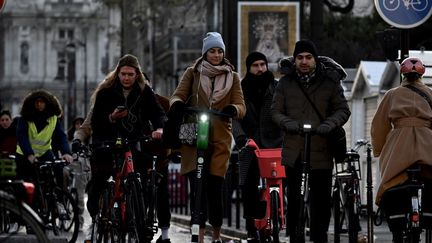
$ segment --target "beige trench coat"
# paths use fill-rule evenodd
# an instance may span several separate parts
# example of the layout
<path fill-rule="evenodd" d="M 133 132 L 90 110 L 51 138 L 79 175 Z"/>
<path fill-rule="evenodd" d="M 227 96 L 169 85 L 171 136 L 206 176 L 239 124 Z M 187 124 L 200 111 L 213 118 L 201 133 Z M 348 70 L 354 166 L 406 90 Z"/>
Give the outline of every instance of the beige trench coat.
<path fill-rule="evenodd" d="M 380 103 L 372 122 L 371 127 L 371 134 L 374 156 L 379 158 L 379 162 L 381 177 L 381 183 L 379 186 L 376 198 L 376 203 L 378 206 L 383 192 L 392 187 L 402 183 L 408 178 L 404 170 L 415 163 L 432 165 L 432 132 L 431 128 L 432 114 L 431 108 L 426 100 L 418 94 L 411 90 L 403 86 L 407 84 L 404 80 L 401 86 L 392 89 L 387 92 Z M 419 80 L 412 84 L 432 97 L 432 91 Z"/>
<path fill-rule="evenodd" d="M 232 119 L 226 118 L 222 118 L 212 115 L 210 120 L 209 148 L 207 150 L 207 158 L 208 158 L 210 174 L 222 177 L 224 177 L 228 168 L 231 155 L 232 139 Z M 177 101 L 187 102 L 192 106 L 208 109 L 210 105 L 207 97 L 204 91 L 199 84 L 200 74 L 195 67 L 189 67 L 185 72 L 172 96 L 170 100 L 170 105 Z M 241 118 L 245 115 L 246 110 L 238 73 L 233 72 L 233 84 L 229 93 L 221 100 L 213 104 L 212 109 L 221 111 L 226 105 L 232 105 L 236 108 L 237 112 L 236 118 Z M 182 145 L 180 149 L 181 155 L 181 174 L 185 174 L 196 169 L 197 158 L 196 147 L 192 146 Z"/>

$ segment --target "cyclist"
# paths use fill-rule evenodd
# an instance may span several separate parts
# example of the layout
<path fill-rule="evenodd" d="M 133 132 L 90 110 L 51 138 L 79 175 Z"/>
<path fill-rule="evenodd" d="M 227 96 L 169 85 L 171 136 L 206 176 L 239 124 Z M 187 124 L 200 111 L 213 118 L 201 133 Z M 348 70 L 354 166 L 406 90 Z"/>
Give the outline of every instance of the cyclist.
<path fill-rule="evenodd" d="M 245 113 L 245 105 L 238 75 L 233 70 L 234 68 L 225 57 L 225 45 L 220 34 L 216 32 L 209 32 L 203 40 L 202 56 L 196 60 L 193 66 L 187 68 L 170 100 L 170 110 L 168 114 L 169 118 L 181 122 L 184 114 L 186 103 L 193 107 L 218 110 L 237 118 L 243 117 Z M 200 220 L 199 241 L 203 242 L 207 217 L 208 212 L 209 221 L 213 228 L 213 243 L 221 242 L 220 233 L 223 212 L 222 199 L 222 186 L 229 163 L 232 139 L 231 128 L 231 119 L 214 116 L 210 116 L 209 147 L 206 151 L 207 168 L 205 172 L 201 201 L 202 216 Z M 182 145 L 180 151 L 182 156 L 181 163 L 181 173 L 188 176 L 191 188 L 191 199 L 195 196 L 195 184 L 197 152 L 196 146 Z M 191 208 L 194 208 L 194 200 L 191 200 Z M 177 136 L 179 133 L 167 135 Z"/>
<path fill-rule="evenodd" d="M 26 181 L 37 183 L 35 167 L 32 164 L 36 161 L 52 161 L 56 157 L 52 149 L 53 146 L 58 149 L 62 155 L 62 158 L 71 164 L 73 162 L 66 135 L 63 129 L 59 118 L 62 114 L 61 106 L 57 98 L 52 94 L 45 90 L 37 90 L 30 93 L 25 97 L 21 110 L 21 116 L 18 121 L 17 132 L 16 166 L 17 178 Z M 61 168 L 57 168 L 55 172 L 56 177 L 56 181 L 60 187 L 63 185 L 63 172 Z"/>
<path fill-rule="evenodd" d="M 87 179 L 84 172 L 90 168 L 87 165 L 85 160 L 79 157 L 77 162 L 64 167 L 65 181 L 71 181 L 70 173 L 76 172 L 74 176 L 75 180 L 75 189 L 76 187 L 78 197 L 77 202 L 79 209 L 79 217 L 80 225 L 79 230 L 81 231 L 84 224 L 84 219 L 83 215 L 84 209 L 84 197 L 85 187 L 87 183 Z M 81 117 L 76 117 L 67 131 L 68 141 L 71 143 L 73 140 L 73 136 L 76 130 L 81 126 L 85 119 Z"/>
<path fill-rule="evenodd" d="M 273 95 L 277 82 L 274 78 L 273 74 L 268 69 L 268 62 L 266 56 L 259 52 L 251 52 L 246 59 L 246 68 L 247 72 L 241 83 L 247 110 L 242 120 L 233 120 L 233 133 L 236 143 L 238 149 L 244 147 L 248 138 L 253 139 L 257 144 L 259 148 L 280 148 L 282 144 L 282 134 L 280 129 L 272 121 L 270 110 Z M 252 161 L 239 161 L 241 167 L 246 171 L 239 174 L 245 173 L 245 178 L 241 179 L 244 210 L 244 217 L 246 221 L 247 239 L 248 242 L 260 242 L 255 225 L 255 220 L 259 214 L 259 196 L 258 187 L 260 175 L 257 160 L 253 159 Z"/>
<path fill-rule="evenodd" d="M 15 154 L 17 141 L 16 140 L 16 134 L 17 118 L 13 119 L 9 110 L 2 110 L 0 113 L 0 156 L 13 155 Z"/>
<path fill-rule="evenodd" d="M 92 142 L 95 145 L 104 143 L 108 141 L 115 141 L 118 136 L 133 142 L 137 140 L 144 135 L 145 130 L 152 130 L 151 135 L 153 139 L 161 139 L 164 123 L 166 119 L 165 113 L 143 75 L 137 58 L 133 55 L 127 54 L 120 59 L 115 69 L 107 75 L 106 79 L 99 84 L 92 96 L 93 105 L 91 118 Z M 93 219 L 98 211 L 98 200 L 107 180 L 112 173 L 113 162 L 112 153 L 95 150 L 91 160 L 92 177 L 88 186 L 88 197 L 87 208 Z M 132 144 L 132 152 L 134 156 L 134 165 L 137 170 L 143 172 L 142 165 L 147 165 L 151 164 L 151 157 L 142 153 L 139 143 Z M 125 108 L 117 108 L 122 105 Z M 150 158 L 148 162 L 146 158 Z"/>
<path fill-rule="evenodd" d="M 291 242 L 297 242 L 295 229 L 298 220 L 298 212 L 300 192 L 303 153 L 304 149 L 304 137 L 300 134 L 303 123 L 309 123 L 315 129 L 317 136 L 313 136 L 311 143 L 309 179 L 310 199 L 310 237 L 312 242 L 319 243 L 327 242 L 327 234 L 331 213 L 331 196 L 333 159 L 330 152 L 328 138 L 330 132 L 338 126 L 342 126 L 348 119 L 351 114 L 340 81 L 347 76 L 342 67 L 328 58 L 318 57 L 314 43 L 308 40 L 301 40 L 296 43 L 292 58 L 284 60 L 281 64 L 281 72 L 286 75 L 280 79 L 275 91 L 272 106 L 272 113 L 273 119 L 285 132 L 282 154 L 282 162 L 285 166 L 286 174 L 288 201 L 288 225 Z M 324 118 L 323 122 L 306 97 L 306 92 Z"/>
<path fill-rule="evenodd" d="M 157 208 L 158 226 L 161 230 L 161 234 L 155 243 L 170 243 L 169 232 L 171 216 L 171 212 L 169 207 L 168 172 L 168 162 L 167 155 L 169 154 L 169 150 L 164 149 L 160 146 L 151 146 L 145 150 L 150 154 L 156 154 L 158 158 L 156 169 L 162 176 L 162 177 L 158 185 L 157 193 L 158 201 Z M 88 144 L 92 133 L 90 121 L 92 116 L 93 110 L 91 109 L 81 126 L 75 131 L 71 149 L 75 152 L 78 151 L 82 143 Z M 166 112 L 169 108 L 169 99 L 155 93 L 157 100 Z M 149 80 L 145 73 L 143 73 L 145 78 Z M 144 132 L 148 134 L 149 130 Z"/>
<path fill-rule="evenodd" d="M 400 85 L 386 92 L 378 107 L 371 124 L 371 134 L 374 156 L 379 157 L 381 180 L 377 193 L 376 202 L 383 209 L 387 219 L 389 228 L 393 232 L 393 242 L 402 242 L 402 232 L 406 224 L 403 220 L 391 219 L 391 215 L 407 213 L 404 210 L 411 201 L 401 192 L 384 193 L 389 189 L 397 185 L 403 184 L 407 179 L 406 169 L 415 164 L 419 164 L 421 168 L 420 176 L 424 183 L 423 195 L 421 204 L 424 218 L 419 219 L 423 227 L 432 228 L 432 214 L 432 161 L 430 154 L 432 147 L 431 139 L 432 135 L 432 108 L 425 97 L 432 100 L 432 91 L 422 81 L 422 77 L 425 72 L 425 67 L 421 59 L 410 57 L 401 62 L 400 69 L 403 79 Z M 414 86 L 421 93 L 416 93 L 408 87 Z M 402 201 L 407 203 L 393 203 Z"/>

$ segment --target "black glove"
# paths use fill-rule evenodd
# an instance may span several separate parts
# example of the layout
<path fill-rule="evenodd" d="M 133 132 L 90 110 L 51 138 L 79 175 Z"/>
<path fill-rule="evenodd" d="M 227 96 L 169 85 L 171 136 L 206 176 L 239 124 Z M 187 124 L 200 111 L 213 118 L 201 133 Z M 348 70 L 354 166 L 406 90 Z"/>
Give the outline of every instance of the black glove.
<path fill-rule="evenodd" d="M 177 101 L 173 103 L 170 108 L 168 114 L 169 117 L 182 117 L 184 113 L 186 105 L 184 102 L 180 101 Z"/>
<path fill-rule="evenodd" d="M 325 123 L 323 123 L 319 125 L 316 130 L 316 133 L 320 135 L 327 135 L 331 132 L 332 128 L 331 126 Z"/>
<path fill-rule="evenodd" d="M 243 148 L 246 145 L 247 141 L 247 137 L 243 135 L 239 136 L 235 139 L 236 147 L 239 149 Z"/>
<path fill-rule="evenodd" d="M 82 145 L 81 146 L 81 141 L 78 139 L 74 139 L 72 142 L 71 148 L 73 153 L 75 153 L 79 152 L 80 149 Z"/>
<path fill-rule="evenodd" d="M 300 127 L 298 123 L 294 121 L 292 121 L 290 122 L 284 123 L 283 126 L 284 130 L 289 134 L 293 135 L 301 133 L 300 132 Z"/>
<path fill-rule="evenodd" d="M 232 117 L 236 116 L 237 112 L 236 108 L 232 105 L 227 105 L 229 106 L 225 106 L 222 110 L 222 113 L 224 113 L 229 116 Z"/>

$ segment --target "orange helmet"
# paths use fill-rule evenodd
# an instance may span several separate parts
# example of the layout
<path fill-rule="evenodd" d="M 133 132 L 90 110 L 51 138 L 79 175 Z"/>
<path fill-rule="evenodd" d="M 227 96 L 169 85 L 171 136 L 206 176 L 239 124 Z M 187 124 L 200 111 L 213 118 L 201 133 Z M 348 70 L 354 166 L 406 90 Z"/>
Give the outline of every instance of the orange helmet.
<path fill-rule="evenodd" d="M 425 72 L 425 67 L 421 60 L 418 58 L 413 57 L 409 57 L 405 59 L 404 59 L 400 66 L 400 70 L 402 74 L 415 73 L 419 74 L 421 77 Z"/>

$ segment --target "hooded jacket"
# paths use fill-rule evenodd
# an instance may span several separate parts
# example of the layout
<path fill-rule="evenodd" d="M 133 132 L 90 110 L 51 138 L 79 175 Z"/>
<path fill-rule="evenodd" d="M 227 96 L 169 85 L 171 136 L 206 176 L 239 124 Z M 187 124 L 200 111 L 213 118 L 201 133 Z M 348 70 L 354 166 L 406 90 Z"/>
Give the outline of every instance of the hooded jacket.
<path fill-rule="evenodd" d="M 53 148 L 57 149 L 63 154 L 70 154 L 69 143 L 68 145 L 67 137 L 59 120 L 62 114 L 62 110 L 58 99 L 53 95 L 47 91 L 43 90 L 36 90 L 38 91 L 31 92 L 24 100 L 21 112 L 21 116 L 18 121 L 17 130 L 17 141 L 18 145 L 17 152 L 22 155 L 27 156 L 32 154 L 42 156 L 48 153 L 51 153 Z M 31 130 L 35 133 L 32 134 L 46 132 L 48 133 L 41 137 L 48 138 L 49 141 L 46 141 L 49 145 L 45 151 L 39 151 L 37 154 L 33 149 L 35 145 L 31 143 L 31 136 L 30 138 Z M 35 102 L 38 98 L 42 98 L 46 104 L 45 108 L 42 112 L 35 109 Z M 52 125 L 52 130 L 47 128 Z"/>
<path fill-rule="evenodd" d="M 316 61 L 316 67 L 315 74 L 310 81 L 309 87 L 305 89 L 309 96 L 325 120 L 323 122 L 329 125 L 333 129 L 338 126 L 343 126 L 347 121 L 351 113 L 340 82 L 347 76 L 342 67 L 330 58 L 321 56 Z M 300 79 L 295 69 L 294 58 L 292 57 L 280 61 L 281 73 L 286 75 L 281 78 L 276 88 L 271 108 L 273 121 L 283 129 L 285 123 L 296 123 L 301 126 L 306 123 L 312 124 L 312 129 L 317 128 L 321 123 L 319 117 L 301 90 L 298 83 Z M 333 169 L 333 161 L 327 137 L 315 135 L 311 138 L 310 157 L 311 169 Z M 291 134 L 285 133 L 282 152 L 282 164 L 294 167 L 296 161 L 303 156 L 304 146 L 304 137 L 299 134 Z"/>

